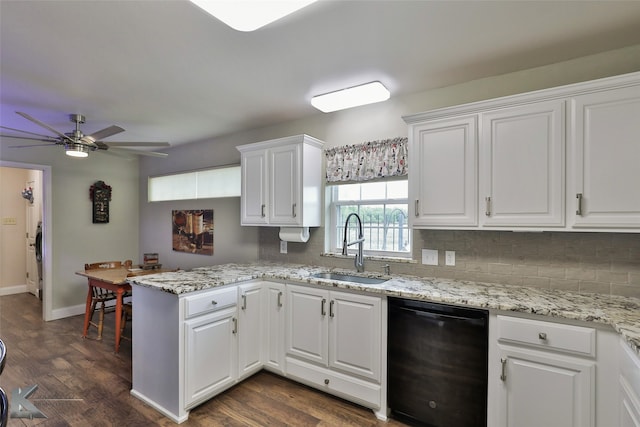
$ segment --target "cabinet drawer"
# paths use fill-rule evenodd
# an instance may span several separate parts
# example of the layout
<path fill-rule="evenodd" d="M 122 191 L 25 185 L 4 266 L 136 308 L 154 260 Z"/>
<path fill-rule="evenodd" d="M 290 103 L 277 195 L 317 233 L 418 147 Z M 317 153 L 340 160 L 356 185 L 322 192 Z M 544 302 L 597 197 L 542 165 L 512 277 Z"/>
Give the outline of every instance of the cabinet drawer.
<path fill-rule="evenodd" d="M 212 291 L 197 295 L 190 296 L 185 298 L 185 317 L 187 318 L 233 306 L 237 304 L 237 290 L 235 286 L 233 287 Z"/>
<path fill-rule="evenodd" d="M 292 358 L 287 357 L 286 362 L 287 377 L 291 377 L 303 383 L 328 393 L 332 394 L 373 409 L 379 409 L 381 405 L 381 385 L 372 383 L 355 378 Z"/>
<path fill-rule="evenodd" d="M 526 319 L 504 316 L 497 316 L 498 329 L 498 340 L 530 345 L 564 352 L 575 353 L 592 357 L 595 357 L 596 330 L 592 328 L 583 327 Z"/>

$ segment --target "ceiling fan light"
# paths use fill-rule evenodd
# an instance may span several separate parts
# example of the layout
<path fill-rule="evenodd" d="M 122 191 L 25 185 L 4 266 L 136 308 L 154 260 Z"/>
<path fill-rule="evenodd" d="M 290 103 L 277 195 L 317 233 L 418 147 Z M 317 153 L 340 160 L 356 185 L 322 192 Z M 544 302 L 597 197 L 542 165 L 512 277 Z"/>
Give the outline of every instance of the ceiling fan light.
<path fill-rule="evenodd" d="M 311 99 L 312 106 L 326 113 L 373 103 L 384 101 L 390 98 L 390 93 L 388 89 L 378 81 L 368 83 L 316 96 Z"/>
<path fill-rule="evenodd" d="M 190 1 L 235 30 L 247 32 L 253 31 L 292 13 L 318 0 L 203 0 L 190 0 Z"/>
<path fill-rule="evenodd" d="M 79 158 L 83 158 L 88 157 L 89 152 L 89 148 L 85 145 L 73 143 L 65 144 L 65 154 L 69 156 Z"/>

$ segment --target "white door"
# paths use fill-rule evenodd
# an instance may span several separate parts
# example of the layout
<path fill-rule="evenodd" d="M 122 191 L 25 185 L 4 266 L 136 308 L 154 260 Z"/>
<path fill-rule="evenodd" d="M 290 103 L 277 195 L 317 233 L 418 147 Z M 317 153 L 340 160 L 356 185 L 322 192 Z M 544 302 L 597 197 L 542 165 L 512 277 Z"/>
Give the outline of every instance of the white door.
<path fill-rule="evenodd" d="M 263 150 L 242 152 L 241 167 L 241 225 L 261 225 L 268 223 L 267 212 L 267 189 L 266 152 Z"/>
<path fill-rule="evenodd" d="M 301 286 L 287 285 L 286 289 L 287 295 L 287 354 L 291 355 L 317 363 L 323 366 L 327 366 L 328 358 L 328 328 L 327 324 L 328 306 L 328 291 Z"/>
<path fill-rule="evenodd" d="M 39 224 L 42 220 L 41 191 L 39 180 L 37 179 L 26 182 L 25 189 L 31 188 L 33 196 L 33 204 L 25 198 L 26 208 L 26 267 L 27 265 L 26 277 L 27 291 L 39 297 L 40 297 L 40 276 L 42 271 L 41 266 L 39 269 L 38 261 L 36 255 L 36 238 Z"/>
<path fill-rule="evenodd" d="M 262 301 L 263 289 L 262 281 L 238 286 L 239 298 L 238 322 L 239 372 L 239 378 L 241 379 L 254 373 L 261 369 L 262 365 L 262 352 L 263 320 L 262 311 L 263 305 Z"/>
<path fill-rule="evenodd" d="M 237 375 L 237 328 L 236 307 L 234 307 L 185 321 L 185 383 L 184 396 L 185 406 L 190 406 L 194 403 L 203 401 L 235 382 Z"/>
<path fill-rule="evenodd" d="M 564 226 L 563 204 L 564 200 L 564 100 L 554 100 L 482 113 L 482 129 L 480 167 L 480 196 L 485 202 L 485 212 L 480 223 L 492 226 Z"/>
<path fill-rule="evenodd" d="M 266 342 L 264 345 L 265 351 L 265 359 L 264 357 L 265 368 L 275 372 L 284 373 L 284 352 L 285 346 L 284 342 L 285 320 L 284 294 L 285 288 L 284 284 L 269 282 L 265 282 L 265 332 L 263 338 Z"/>
<path fill-rule="evenodd" d="M 414 214 L 410 216 L 410 225 L 418 228 L 468 226 L 477 226 L 477 118 L 473 116 L 435 121 L 413 125 L 410 134 L 409 150 L 414 166 L 409 169 L 409 189 L 410 199 L 413 204 Z"/>
<path fill-rule="evenodd" d="M 329 310 L 329 366 L 347 373 L 356 375 L 379 382 L 381 378 L 382 326 L 381 298 L 375 297 L 338 292 L 331 292 Z"/>
<path fill-rule="evenodd" d="M 287 146 L 271 148 L 269 151 L 269 172 L 270 178 L 269 189 L 270 209 L 269 207 L 270 223 L 273 225 L 297 225 L 302 224 L 302 208 L 300 201 L 299 191 L 301 180 L 299 171 L 301 162 L 301 144 L 296 144 Z"/>
<path fill-rule="evenodd" d="M 570 196 L 576 205 L 570 206 L 576 213 L 574 227 L 621 227 L 636 228 L 640 227 L 640 193 L 637 186 L 640 181 L 640 144 L 638 138 L 640 134 L 640 85 L 628 88 L 595 93 L 575 97 L 572 102 L 573 116 L 572 134 L 574 145 L 574 190 Z"/>
<path fill-rule="evenodd" d="M 504 362 L 500 404 L 500 427 L 593 427 L 595 422 L 595 362 L 548 353 L 503 347 L 501 351 L 501 360 Z"/>

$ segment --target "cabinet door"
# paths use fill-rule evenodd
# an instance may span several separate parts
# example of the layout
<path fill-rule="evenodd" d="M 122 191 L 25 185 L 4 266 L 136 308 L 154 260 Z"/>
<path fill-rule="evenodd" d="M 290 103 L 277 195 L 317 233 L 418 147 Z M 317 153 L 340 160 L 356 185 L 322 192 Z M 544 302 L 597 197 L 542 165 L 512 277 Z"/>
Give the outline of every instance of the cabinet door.
<path fill-rule="evenodd" d="M 409 170 L 410 199 L 413 204 L 414 215 L 410 216 L 410 222 L 414 228 L 472 226 L 477 225 L 477 120 L 475 116 L 452 119 L 442 120 L 412 126 L 409 148 L 413 166 Z"/>
<path fill-rule="evenodd" d="M 265 320 L 264 325 L 265 331 L 264 336 L 266 343 L 264 344 L 265 352 L 264 362 L 266 368 L 272 371 L 280 373 L 284 373 L 285 325 L 285 308 L 284 304 L 285 298 L 285 284 L 267 282 L 265 285 Z"/>
<path fill-rule="evenodd" d="M 595 418 L 595 362 L 543 352 L 499 346 L 501 355 L 503 379 L 500 394 L 499 425 L 505 427 L 593 427 Z"/>
<path fill-rule="evenodd" d="M 237 330 L 236 307 L 198 317 L 185 321 L 185 406 L 200 402 L 207 399 L 235 382 L 237 370 L 237 347 L 236 334 Z M 159 371 L 157 375 L 163 375 Z"/>
<path fill-rule="evenodd" d="M 640 227 L 640 193 L 637 186 L 640 181 L 640 145 L 638 138 L 640 134 L 640 85 L 628 88 L 601 92 L 576 97 L 572 100 L 573 118 L 572 134 L 574 142 L 574 182 L 575 190 L 571 196 L 576 205 L 576 211 L 574 227 L 622 227 L 635 228 Z"/>
<path fill-rule="evenodd" d="M 382 348 L 381 344 L 382 326 L 381 299 L 376 297 L 339 292 L 331 292 L 329 307 L 329 364 L 331 368 L 379 382 L 381 378 L 381 356 Z"/>
<path fill-rule="evenodd" d="M 328 331 L 327 320 L 329 297 L 328 291 L 293 285 L 287 285 L 286 289 L 287 295 L 287 338 L 286 342 L 287 354 L 326 366 L 328 362 Z"/>
<path fill-rule="evenodd" d="M 240 379 L 250 375 L 258 371 L 262 368 L 262 338 L 263 334 L 262 297 L 263 293 L 262 282 L 257 282 L 238 286 L 239 298 L 238 321 L 238 343 L 239 377 Z"/>
<path fill-rule="evenodd" d="M 242 176 L 241 201 L 241 225 L 260 225 L 267 224 L 268 220 L 267 215 L 267 182 L 268 178 L 267 171 L 267 162 L 266 151 L 261 150 L 242 153 L 241 158 L 241 172 Z"/>
<path fill-rule="evenodd" d="M 564 100 L 554 100 L 482 113 L 482 129 L 480 167 L 481 207 L 484 200 L 483 225 L 496 226 L 564 226 Z"/>
<path fill-rule="evenodd" d="M 300 179 L 301 148 L 299 144 L 280 147 L 276 147 L 269 149 L 269 174 L 270 178 L 269 195 L 270 202 L 269 209 L 270 225 L 297 225 L 302 223 L 302 207 L 300 203 L 301 196 L 299 195 Z"/>

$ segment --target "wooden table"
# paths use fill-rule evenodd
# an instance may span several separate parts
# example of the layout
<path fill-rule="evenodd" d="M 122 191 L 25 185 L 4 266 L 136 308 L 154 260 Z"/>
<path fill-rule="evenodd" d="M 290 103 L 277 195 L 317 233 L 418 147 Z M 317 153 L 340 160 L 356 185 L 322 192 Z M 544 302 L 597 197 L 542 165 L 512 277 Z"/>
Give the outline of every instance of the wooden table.
<path fill-rule="evenodd" d="M 88 291 L 86 303 L 83 337 L 87 337 L 91 314 L 91 304 L 93 296 L 93 288 L 97 287 L 109 290 L 116 294 L 115 317 L 115 353 L 118 353 L 119 349 L 121 334 L 122 302 L 124 293 L 131 290 L 131 286 L 127 282 L 127 277 L 158 273 L 168 271 L 159 269 L 149 270 L 142 270 L 133 272 L 124 267 L 122 268 L 83 270 L 75 273 L 88 278 Z"/>

